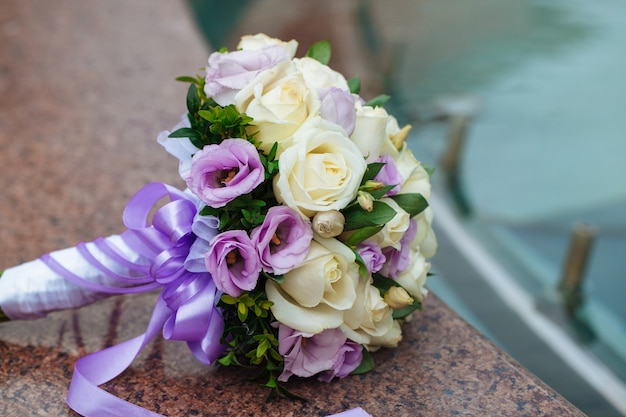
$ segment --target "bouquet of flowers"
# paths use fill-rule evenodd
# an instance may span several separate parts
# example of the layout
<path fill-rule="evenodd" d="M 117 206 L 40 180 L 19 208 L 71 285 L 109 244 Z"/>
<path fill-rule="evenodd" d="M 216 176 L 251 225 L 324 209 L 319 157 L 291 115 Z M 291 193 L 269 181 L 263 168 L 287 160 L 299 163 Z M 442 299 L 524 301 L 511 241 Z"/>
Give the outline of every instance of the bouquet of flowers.
<path fill-rule="evenodd" d="M 235 51 L 221 50 L 210 55 L 205 75 L 178 79 L 190 83 L 187 95 L 187 112 L 173 130 L 161 132 L 157 141 L 179 160 L 179 174 L 189 187 L 183 191 L 159 182 L 146 185 L 129 202 L 123 214 L 125 232 L 45 255 L 40 259 L 6 270 L 0 279 L 0 316 L 10 319 L 33 319 L 57 309 L 77 307 L 109 295 L 162 290 L 145 334 L 82 358 L 77 362 L 68 397 L 70 406 L 84 415 L 100 415 L 98 410 L 123 410 L 114 415 L 133 415 L 132 406 L 97 387 L 123 372 L 141 350 L 160 331 L 166 339 L 186 341 L 193 354 L 204 364 L 259 367 L 271 395 L 279 394 L 298 398 L 283 385 L 293 376 L 314 377 L 325 382 L 370 370 L 374 365 L 370 352 L 383 347 L 396 347 L 402 337 L 401 325 L 421 304 L 425 281 L 437 243 L 431 227 L 429 174 L 404 143 L 411 126 L 402 127 L 383 107 L 387 97 L 382 95 L 366 103 L 359 95 L 360 81 L 356 78 L 349 80 L 329 67 L 330 47 L 327 41 L 314 44 L 303 58 L 295 58 L 297 41 L 285 42 L 261 34 L 243 37 Z"/>

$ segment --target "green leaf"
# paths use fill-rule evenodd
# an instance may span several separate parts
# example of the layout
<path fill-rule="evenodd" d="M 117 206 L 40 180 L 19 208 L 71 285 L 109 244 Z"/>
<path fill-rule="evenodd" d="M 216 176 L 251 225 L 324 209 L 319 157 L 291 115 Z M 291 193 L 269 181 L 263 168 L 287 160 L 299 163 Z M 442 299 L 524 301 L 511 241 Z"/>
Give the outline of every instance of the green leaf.
<path fill-rule="evenodd" d="M 197 88 L 195 84 L 191 84 L 188 89 L 186 102 L 188 111 L 193 115 L 197 113 L 200 107 L 200 103 L 198 95 Z"/>
<path fill-rule="evenodd" d="M 428 207 L 428 202 L 421 194 L 417 193 L 408 193 L 404 194 L 398 194 L 391 197 L 396 203 L 412 217 L 420 213 Z"/>
<path fill-rule="evenodd" d="M 388 185 L 376 190 L 370 191 L 370 195 L 375 199 L 379 199 L 386 195 L 389 191 L 393 189 L 396 185 Z"/>
<path fill-rule="evenodd" d="M 200 133 L 195 130 L 191 128 L 185 127 L 178 129 L 168 135 L 169 138 L 185 138 L 200 137 Z"/>
<path fill-rule="evenodd" d="M 183 82 L 188 82 L 194 84 L 198 84 L 198 82 L 197 78 L 189 76 L 181 76 L 176 78 L 176 81 Z"/>
<path fill-rule="evenodd" d="M 361 85 L 361 81 L 359 77 L 354 77 L 347 81 L 348 83 L 349 91 L 353 94 L 358 94 L 360 93 Z"/>
<path fill-rule="evenodd" d="M 243 302 L 239 302 L 237 306 L 237 313 L 239 318 L 241 322 L 243 322 L 247 319 L 248 313 L 248 307 Z"/>
<path fill-rule="evenodd" d="M 369 212 L 361 208 L 359 204 L 354 204 L 341 211 L 345 218 L 344 231 L 349 231 L 371 226 L 378 226 L 386 224 L 389 221 L 396 215 L 396 211 L 388 205 L 380 201 L 373 201 L 373 210 Z"/>
<path fill-rule="evenodd" d="M 362 353 L 362 360 L 359 366 L 355 370 L 351 372 L 351 375 L 357 375 L 366 373 L 374 369 L 375 365 L 373 357 L 371 353 L 367 349 L 363 348 Z"/>
<path fill-rule="evenodd" d="M 233 305 L 237 303 L 237 299 L 227 294 L 223 294 L 221 297 L 221 301 L 228 305 Z"/>
<path fill-rule="evenodd" d="M 413 312 L 417 310 L 421 310 L 422 306 L 421 302 L 417 300 L 412 296 L 414 301 L 412 304 L 404 308 L 400 309 L 394 309 L 392 315 L 393 319 L 403 319 L 407 316 Z"/>
<path fill-rule="evenodd" d="M 306 55 L 306 56 L 314 59 L 325 65 L 328 65 L 331 55 L 331 46 L 329 40 L 324 40 L 315 43 L 311 46 Z"/>
<path fill-rule="evenodd" d="M 382 94 L 370 100 L 365 104 L 366 106 L 377 107 L 381 107 L 385 105 L 389 100 L 391 97 L 388 95 Z"/>
<path fill-rule="evenodd" d="M 218 359 L 218 361 L 221 365 L 225 366 L 229 366 L 232 363 L 230 354 L 228 355 L 226 355 Z"/>
<path fill-rule="evenodd" d="M 364 261 L 360 254 L 355 250 L 353 250 L 353 252 L 355 256 L 355 261 L 357 264 L 360 277 L 364 280 L 367 280 L 369 277 L 369 271 L 366 266 Z"/>
<path fill-rule="evenodd" d="M 356 247 L 360 243 L 379 232 L 379 231 L 383 229 L 384 225 L 377 225 L 375 226 L 371 226 L 363 227 L 359 229 L 349 237 L 346 243 L 349 247 Z"/>
<path fill-rule="evenodd" d="M 385 164 L 384 162 L 375 162 L 367 165 L 367 167 L 362 179 L 361 183 L 362 185 L 366 183 L 367 181 L 372 180 L 377 176 L 380 171 L 381 171 Z"/>

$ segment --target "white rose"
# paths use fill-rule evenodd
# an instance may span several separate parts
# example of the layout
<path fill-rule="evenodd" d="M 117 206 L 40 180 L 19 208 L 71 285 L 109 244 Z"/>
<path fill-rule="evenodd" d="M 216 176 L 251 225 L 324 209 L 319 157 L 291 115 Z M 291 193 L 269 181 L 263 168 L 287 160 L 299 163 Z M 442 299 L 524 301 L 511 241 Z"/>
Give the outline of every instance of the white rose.
<path fill-rule="evenodd" d="M 410 266 L 398 276 L 396 280 L 401 286 L 407 290 L 412 297 L 413 297 L 420 302 L 427 293 L 427 289 L 424 287 L 426 280 L 428 271 L 430 270 L 430 263 L 426 262 L 425 258 L 419 251 L 411 251 L 411 259 Z"/>
<path fill-rule="evenodd" d="M 435 233 L 432 228 L 433 215 L 433 211 L 431 207 L 427 207 L 423 212 L 414 217 L 417 222 L 417 232 L 415 237 L 411 244 L 411 248 L 415 250 L 419 250 L 422 255 L 427 258 L 433 257 L 435 255 L 438 245 Z"/>
<path fill-rule="evenodd" d="M 397 168 L 404 181 L 403 182 L 400 193 L 418 193 L 428 200 L 431 195 L 431 186 L 429 174 L 415 157 L 410 149 L 405 145 L 395 160 Z"/>
<path fill-rule="evenodd" d="M 391 328 L 393 324 L 392 310 L 380 295 L 380 291 L 372 285 L 372 278 L 366 281 L 360 278 L 359 281 L 356 299 L 351 309 L 345 312 L 344 317 L 344 323 L 342 329 L 350 339 L 358 343 L 365 344 L 369 344 L 372 337 L 381 336 L 385 335 Z"/>
<path fill-rule="evenodd" d="M 385 347 L 392 348 L 397 347 L 402 339 L 402 330 L 401 325 L 399 320 L 394 320 L 391 328 L 388 332 L 381 336 L 372 336 L 370 341 L 367 347 L 369 351 L 376 351 L 381 347 Z"/>
<path fill-rule="evenodd" d="M 411 125 L 406 125 L 402 128 L 400 128 L 397 120 L 395 117 L 390 115 L 387 121 L 386 128 L 386 136 L 382 146 L 382 153 L 390 155 L 394 160 L 398 157 L 400 150 L 404 147 L 406 139 L 411 129 Z"/>
<path fill-rule="evenodd" d="M 241 38 L 237 48 L 241 50 L 258 50 L 271 45 L 279 45 L 286 49 L 292 58 L 294 57 L 298 46 L 298 42 L 294 40 L 287 42 L 274 38 L 272 38 L 262 33 L 254 35 L 246 35 Z"/>
<path fill-rule="evenodd" d="M 292 61 L 283 61 L 274 67 L 261 72 L 250 84 L 242 89 L 235 97 L 235 104 L 239 112 L 245 113 L 253 119 L 248 133 L 256 133 L 255 140 L 261 142 L 259 148 L 268 154 L 275 141 L 279 143 L 279 154 L 284 148 L 282 142 L 290 138 L 303 123 L 312 115 L 316 115 L 319 111 L 320 103 L 316 93 L 312 92 L 306 85 L 302 76 L 296 69 Z"/>
<path fill-rule="evenodd" d="M 305 217 L 310 218 L 320 211 L 339 210 L 343 208 L 354 199 L 366 168 L 366 164 L 358 148 L 346 137 L 341 128 L 320 118 L 315 118 L 297 132 L 279 158 L 279 172 L 274 179 L 274 193 L 278 201 L 299 212 Z"/>
<path fill-rule="evenodd" d="M 293 60 L 295 64 L 308 86 L 312 89 L 336 87 L 345 90 L 349 90 L 348 84 L 344 76 L 340 73 L 312 58 L 307 57 Z"/>
<path fill-rule="evenodd" d="M 377 107 L 363 106 L 357 103 L 356 108 L 357 116 L 355 128 L 350 138 L 358 147 L 361 151 L 363 156 L 367 158 L 367 162 L 372 162 L 377 160 L 380 156 L 383 144 L 387 137 L 386 130 L 389 115 L 383 107 Z"/>
<path fill-rule="evenodd" d="M 344 312 L 354 305 L 356 297 L 356 288 L 360 278 L 354 254 L 348 247 L 335 239 L 327 239 L 316 237 L 312 242 L 307 256 L 302 264 L 284 275 L 283 283 L 279 284 L 271 280 L 267 280 L 265 289 L 269 300 L 275 304 L 270 308 L 277 320 L 283 324 L 292 328 L 306 333 L 315 334 L 319 333 L 326 329 L 339 327 L 343 322 Z"/>
<path fill-rule="evenodd" d="M 391 198 L 383 198 L 379 200 L 389 205 L 396 212 L 395 216 L 389 221 L 385 225 L 382 230 L 375 234 L 371 239 L 377 243 L 381 248 L 385 248 L 391 246 L 399 250 L 401 249 L 400 241 L 405 233 L 408 229 L 410 224 L 410 215 L 403 209 Z"/>

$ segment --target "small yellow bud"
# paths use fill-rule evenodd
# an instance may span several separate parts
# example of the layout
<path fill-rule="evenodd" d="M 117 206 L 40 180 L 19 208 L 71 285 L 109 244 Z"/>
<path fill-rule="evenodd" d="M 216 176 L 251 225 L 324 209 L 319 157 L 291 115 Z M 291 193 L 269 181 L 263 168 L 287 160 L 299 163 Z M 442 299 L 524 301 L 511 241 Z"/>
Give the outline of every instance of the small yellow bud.
<path fill-rule="evenodd" d="M 362 191 L 358 191 L 357 200 L 360 206 L 365 210 L 369 212 L 373 211 L 373 197 L 368 192 Z"/>
<path fill-rule="evenodd" d="M 367 180 L 364 185 L 360 187 L 361 190 L 366 191 L 374 191 L 384 187 L 386 184 L 380 181 L 371 180 Z"/>
<path fill-rule="evenodd" d="M 326 238 L 331 238 L 340 235 L 343 231 L 345 220 L 343 214 L 335 210 L 329 210 L 331 211 L 318 212 L 314 217 L 312 221 L 312 227 L 314 232 L 320 236 Z"/>
<path fill-rule="evenodd" d="M 413 304 L 414 300 L 408 293 L 404 288 L 400 287 L 393 286 L 387 292 L 384 297 L 385 302 L 393 309 L 399 309 L 407 307 L 412 304 Z"/>
<path fill-rule="evenodd" d="M 391 136 L 391 140 L 395 147 L 399 150 L 401 149 L 408 135 L 408 134 L 412 127 L 411 125 L 406 125 L 395 134 Z"/>

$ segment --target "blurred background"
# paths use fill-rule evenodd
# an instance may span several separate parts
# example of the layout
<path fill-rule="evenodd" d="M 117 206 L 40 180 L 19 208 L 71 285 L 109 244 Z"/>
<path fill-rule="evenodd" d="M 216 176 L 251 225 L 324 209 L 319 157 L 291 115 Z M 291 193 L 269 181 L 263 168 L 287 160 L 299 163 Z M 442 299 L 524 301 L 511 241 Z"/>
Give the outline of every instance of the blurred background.
<path fill-rule="evenodd" d="M 472 324 L 530 370 L 590 416 L 626 416 L 626 116 L 626 82 L 626 3 L 618 0 L 591 2 L 580 0 L 387 0 L 299 1 L 261 0 L 187 0 L 189 10 L 211 51 L 224 46 L 234 49 L 240 35 L 261 32 L 286 40 L 298 39 L 301 56 L 312 43 L 326 38 L 333 43 L 331 66 L 348 77 L 361 76 L 364 99 L 383 93 L 393 96 L 387 109 L 402 122 L 414 126 L 408 143 L 418 158 L 433 169 L 435 224 L 440 246 L 428 287 Z"/>

